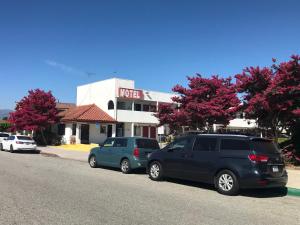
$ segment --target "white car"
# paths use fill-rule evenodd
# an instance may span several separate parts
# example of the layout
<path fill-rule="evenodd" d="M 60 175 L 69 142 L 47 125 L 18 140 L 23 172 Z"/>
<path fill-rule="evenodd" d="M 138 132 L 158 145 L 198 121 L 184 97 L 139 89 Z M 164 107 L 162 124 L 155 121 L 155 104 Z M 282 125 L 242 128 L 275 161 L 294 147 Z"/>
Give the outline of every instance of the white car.
<path fill-rule="evenodd" d="M 1 144 L 3 140 L 9 137 L 9 134 L 7 133 L 0 133 L 0 144 Z"/>
<path fill-rule="evenodd" d="M 4 139 L 0 145 L 0 148 L 3 152 L 3 150 L 7 150 L 11 152 L 25 150 L 37 151 L 37 146 L 35 142 L 31 137 L 19 135 L 12 135 Z"/>

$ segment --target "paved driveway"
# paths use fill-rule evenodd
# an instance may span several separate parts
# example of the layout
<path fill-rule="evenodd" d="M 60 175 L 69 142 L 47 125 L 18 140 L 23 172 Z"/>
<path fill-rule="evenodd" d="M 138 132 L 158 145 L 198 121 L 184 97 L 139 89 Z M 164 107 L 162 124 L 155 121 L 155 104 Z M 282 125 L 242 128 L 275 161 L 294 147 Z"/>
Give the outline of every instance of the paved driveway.
<path fill-rule="evenodd" d="M 281 193 L 271 194 L 264 192 L 244 192 L 241 196 L 231 197 L 223 196 L 203 185 L 172 180 L 167 182 L 152 182 L 144 173 L 125 175 L 116 170 L 100 169 L 92 169 L 84 162 L 48 157 L 37 154 L 28 154 L 0 152 L 0 224 L 76 224 L 80 225 L 97 224 L 173 224 L 244 224 L 274 225 L 279 224 L 300 224 L 300 198 L 285 196 Z"/>

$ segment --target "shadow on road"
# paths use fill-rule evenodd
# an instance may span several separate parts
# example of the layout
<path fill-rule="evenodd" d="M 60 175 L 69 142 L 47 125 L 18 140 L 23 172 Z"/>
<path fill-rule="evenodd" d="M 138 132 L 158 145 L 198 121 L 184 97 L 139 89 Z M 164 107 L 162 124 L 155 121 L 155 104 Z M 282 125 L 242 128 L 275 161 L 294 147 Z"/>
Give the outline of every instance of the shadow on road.
<path fill-rule="evenodd" d="M 14 150 L 13 153 L 22 154 L 40 154 L 40 150 L 25 150 L 27 151 L 23 150 Z"/>
<path fill-rule="evenodd" d="M 281 197 L 286 196 L 288 191 L 287 188 L 271 188 L 269 189 L 242 189 L 238 195 L 239 196 L 249 197 L 256 198 L 268 198 Z M 167 178 L 164 181 L 175 183 L 188 186 L 195 187 L 203 189 L 211 190 L 215 190 L 214 186 L 210 184 L 195 182 L 191 181 Z"/>

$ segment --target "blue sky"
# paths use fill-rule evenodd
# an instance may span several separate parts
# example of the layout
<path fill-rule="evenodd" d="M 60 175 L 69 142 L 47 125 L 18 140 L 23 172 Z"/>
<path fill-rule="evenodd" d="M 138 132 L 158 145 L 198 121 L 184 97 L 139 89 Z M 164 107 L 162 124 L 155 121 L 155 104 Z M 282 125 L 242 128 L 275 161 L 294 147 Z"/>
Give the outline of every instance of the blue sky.
<path fill-rule="evenodd" d="M 300 1 L 278 1 L 274 0 L 266 1 L 226 1 L 152 0 L 70 1 L 30 1 L 0 0 L 0 66 L 1 94 L 0 109 L 6 108 L 13 109 L 16 101 L 26 95 L 29 89 L 40 88 L 52 91 L 56 98 L 63 102 L 76 102 L 76 86 L 98 80 L 114 77 L 126 78 L 136 80 L 136 88 L 164 91 L 169 91 L 177 83 L 185 84 L 187 75 L 198 73 L 208 76 L 215 74 L 223 76 L 232 76 L 240 72 L 245 66 L 270 65 L 272 56 L 280 61 L 288 59 L 291 54 L 299 54 L 300 40 Z"/>

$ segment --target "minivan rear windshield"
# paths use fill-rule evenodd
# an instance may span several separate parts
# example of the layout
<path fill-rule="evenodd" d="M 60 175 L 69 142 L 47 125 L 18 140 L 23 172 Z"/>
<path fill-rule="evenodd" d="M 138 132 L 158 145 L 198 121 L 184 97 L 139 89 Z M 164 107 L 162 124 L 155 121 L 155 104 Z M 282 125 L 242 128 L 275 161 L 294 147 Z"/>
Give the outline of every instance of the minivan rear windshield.
<path fill-rule="evenodd" d="M 159 149 L 159 146 L 157 141 L 156 140 L 146 139 L 136 139 L 136 142 L 137 148 L 154 149 Z"/>
<path fill-rule="evenodd" d="M 0 137 L 9 137 L 9 135 L 7 134 L 0 133 Z"/>
<path fill-rule="evenodd" d="M 23 136 L 17 136 L 17 139 L 20 140 L 27 140 L 31 141 L 33 139 L 31 137 Z"/>
<path fill-rule="evenodd" d="M 253 150 L 260 153 L 279 153 L 279 150 L 274 143 L 270 140 L 258 139 L 254 139 L 253 141 L 252 139 Z"/>

